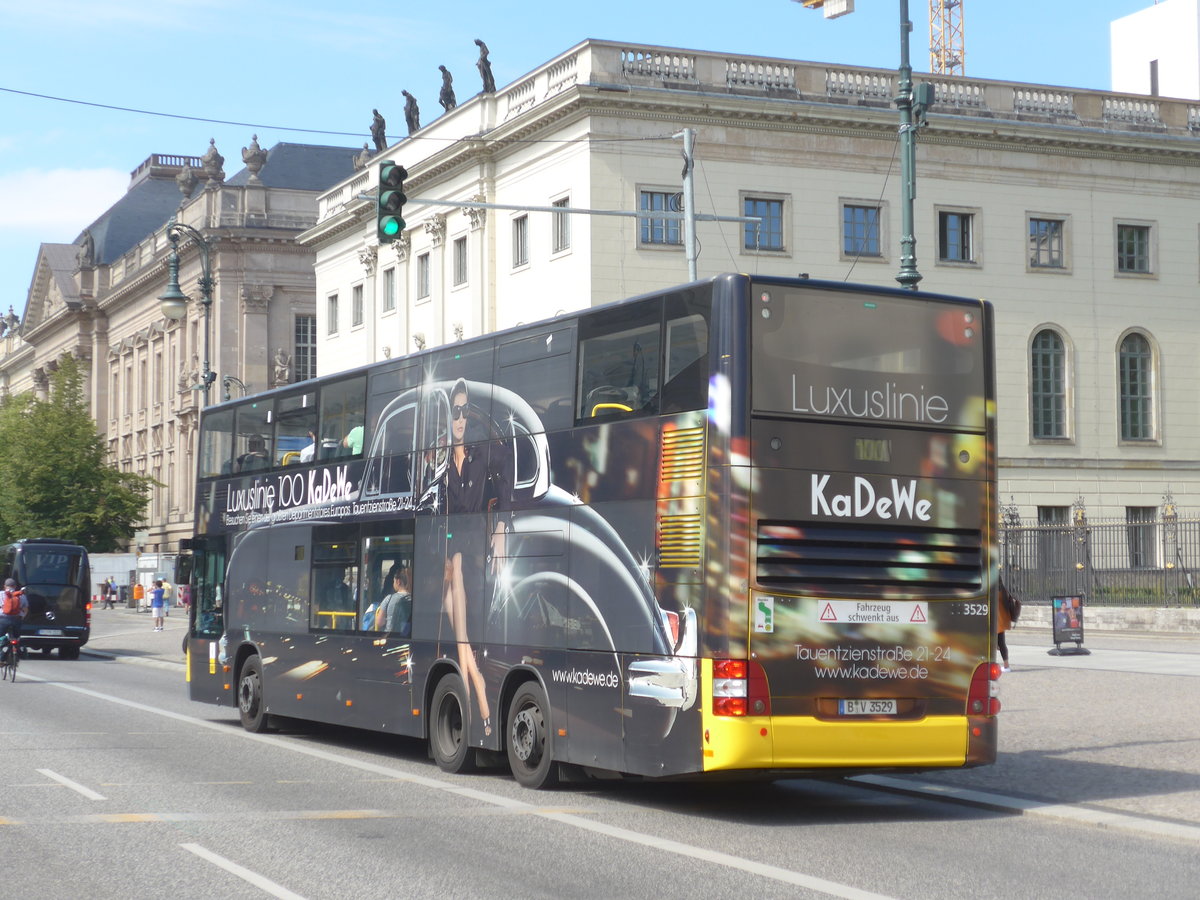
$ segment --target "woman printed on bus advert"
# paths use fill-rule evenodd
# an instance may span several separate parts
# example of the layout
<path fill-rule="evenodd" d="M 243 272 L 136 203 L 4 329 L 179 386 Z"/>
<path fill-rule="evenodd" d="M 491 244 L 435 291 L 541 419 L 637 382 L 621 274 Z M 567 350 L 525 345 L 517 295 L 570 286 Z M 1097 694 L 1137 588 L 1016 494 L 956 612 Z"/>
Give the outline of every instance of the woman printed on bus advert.
<path fill-rule="evenodd" d="M 444 573 L 444 606 L 455 636 L 459 661 L 469 701 L 472 691 L 476 697 L 485 735 L 491 735 L 491 720 L 484 679 L 468 637 L 468 603 L 465 572 L 473 575 L 472 584 L 483 584 L 486 544 L 490 543 L 495 570 L 505 550 L 506 522 L 498 521 L 491 527 L 486 516 L 477 515 L 450 525 Z M 466 381 L 460 378 L 451 391 L 451 459 L 446 471 L 446 511 L 448 515 L 480 514 L 495 508 L 509 509 L 512 497 L 511 476 L 503 462 L 504 448 L 502 443 L 470 445 L 466 439 L 470 405 Z"/>

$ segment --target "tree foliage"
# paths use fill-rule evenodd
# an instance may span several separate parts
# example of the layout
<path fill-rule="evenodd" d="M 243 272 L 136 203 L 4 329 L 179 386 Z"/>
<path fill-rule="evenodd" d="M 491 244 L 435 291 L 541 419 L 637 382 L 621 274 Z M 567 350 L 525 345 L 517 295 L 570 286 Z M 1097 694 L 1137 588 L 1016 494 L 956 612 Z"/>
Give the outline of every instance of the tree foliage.
<path fill-rule="evenodd" d="M 92 419 L 83 393 L 83 374 L 74 358 L 64 355 L 51 378 L 48 399 L 41 400 L 29 393 L 6 399 L 0 407 L 0 540 L 7 542 L 23 538 L 52 537 L 72 540 L 95 552 L 110 552 L 120 548 L 143 519 L 153 479 L 120 471 L 108 463 L 104 444 Z"/>

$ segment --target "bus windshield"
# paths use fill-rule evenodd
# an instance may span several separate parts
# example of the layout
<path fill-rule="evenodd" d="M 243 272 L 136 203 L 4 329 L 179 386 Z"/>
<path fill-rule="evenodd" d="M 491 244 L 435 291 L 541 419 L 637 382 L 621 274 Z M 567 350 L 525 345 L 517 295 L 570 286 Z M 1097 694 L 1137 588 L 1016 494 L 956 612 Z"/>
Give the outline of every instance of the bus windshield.
<path fill-rule="evenodd" d="M 753 408 L 756 413 L 983 431 L 986 425 L 984 356 L 980 351 L 982 336 L 979 307 L 959 301 L 939 303 L 926 298 L 796 288 L 759 283 L 752 295 Z"/>

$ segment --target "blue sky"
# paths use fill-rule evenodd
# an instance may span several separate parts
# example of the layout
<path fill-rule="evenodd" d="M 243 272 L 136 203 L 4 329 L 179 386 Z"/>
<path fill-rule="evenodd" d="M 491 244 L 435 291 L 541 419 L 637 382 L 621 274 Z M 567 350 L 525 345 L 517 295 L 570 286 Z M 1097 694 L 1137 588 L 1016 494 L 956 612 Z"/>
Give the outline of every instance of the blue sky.
<path fill-rule="evenodd" d="M 894 69 L 900 60 L 898 0 L 857 0 L 855 13 L 831 21 L 791 0 L 697 1 L 690 4 L 620 0 L 598 3 L 527 0 L 518 4 L 470 1 L 336 4 L 322 0 L 0 0 L 0 301 L 0 313 L 23 308 L 41 242 L 70 242 L 124 193 L 130 173 L 152 153 L 200 156 L 214 137 L 230 175 L 239 170 L 240 151 L 256 132 L 263 147 L 286 141 L 362 147 L 375 106 L 387 117 L 391 140 L 403 134 L 403 88 L 416 95 L 426 124 L 436 114 L 441 63 L 453 73 L 460 102 L 479 89 L 474 38 L 486 40 L 500 88 L 586 38 Z M 1105 90 L 1110 87 L 1109 23 L 1151 5 L 1154 0 L 964 1 L 967 76 Z M 917 72 L 928 71 L 928 1 L 910 0 L 912 63 Z M 120 111 L 33 97 L 29 93 L 110 106 L 247 124 L 232 125 Z"/>

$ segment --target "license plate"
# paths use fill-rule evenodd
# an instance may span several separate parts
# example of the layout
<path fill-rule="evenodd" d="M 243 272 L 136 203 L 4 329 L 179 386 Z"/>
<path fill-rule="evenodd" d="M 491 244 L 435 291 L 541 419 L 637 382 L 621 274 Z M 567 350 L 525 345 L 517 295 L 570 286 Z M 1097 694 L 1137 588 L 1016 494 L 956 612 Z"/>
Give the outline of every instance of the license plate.
<path fill-rule="evenodd" d="M 897 710 L 897 701 L 893 699 L 847 699 L 839 701 L 839 711 L 841 715 L 895 715 Z"/>
<path fill-rule="evenodd" d="M 38 635 L 51 636 L 61 636 L 65 633 L 59 629 L 47 629 L 43 628 L 38 630 Z"/>

